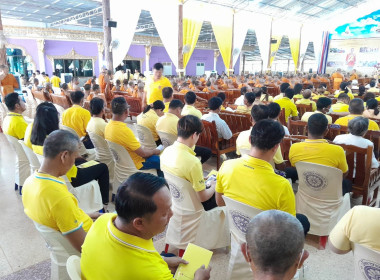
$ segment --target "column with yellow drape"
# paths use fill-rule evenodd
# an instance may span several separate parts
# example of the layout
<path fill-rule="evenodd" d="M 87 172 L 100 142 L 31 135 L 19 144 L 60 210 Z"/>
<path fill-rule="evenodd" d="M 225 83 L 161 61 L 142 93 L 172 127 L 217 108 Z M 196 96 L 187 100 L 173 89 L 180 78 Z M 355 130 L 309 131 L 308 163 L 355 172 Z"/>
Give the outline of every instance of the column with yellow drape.
<path fill-rule="evenodd" d="M 277 40 L 276 44 L 271 42 L 270 55 L 270 59 L 268 68 L 272 68 L 271 67 L 281 43 L 282 37 L 282 35 L 278 35 L 272 34 L 272 39 Z"/>
<path fill-rule="evenodd" d="M 301 26 L 302 25 L 296 24 L 292 26 L 288 24 L 288 30 L 287 34 L 289 39 L 289 43 L 291 54 L 295 67 L 295 71 L 297 71 L 299 59 L 300 51 L 301 31 Z"/>
<path fill-rule="evenodd" d="M 184 14 L 183 23 L 183 57 L 184 69 L 185 69 L 188 63 L 197 43 L 198 39 L 201 29 L 203 21 L 196 19 L 186 18 Z M 186 4 L 184 8 L 186 9 Z"/>

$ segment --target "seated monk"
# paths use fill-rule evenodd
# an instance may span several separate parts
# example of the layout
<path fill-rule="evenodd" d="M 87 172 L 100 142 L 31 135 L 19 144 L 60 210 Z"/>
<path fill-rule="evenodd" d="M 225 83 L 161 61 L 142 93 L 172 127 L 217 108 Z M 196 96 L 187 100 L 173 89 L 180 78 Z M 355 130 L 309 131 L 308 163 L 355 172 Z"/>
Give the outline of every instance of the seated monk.
<path fill-rule="evenodd" d="M 127 92 L 128 86 L 128 81 L 129 80 L 125 79 L 124 78 L 123 83 L 120 88 L 120 92 L 121 91 Z"/>
<path fill-rule="evenodd" d="M 116 80 L 116 85 L 113 86 L 111 90 L 112 91 L 120 91 L 121 89 L 121 84 L 120 80 Z"/>

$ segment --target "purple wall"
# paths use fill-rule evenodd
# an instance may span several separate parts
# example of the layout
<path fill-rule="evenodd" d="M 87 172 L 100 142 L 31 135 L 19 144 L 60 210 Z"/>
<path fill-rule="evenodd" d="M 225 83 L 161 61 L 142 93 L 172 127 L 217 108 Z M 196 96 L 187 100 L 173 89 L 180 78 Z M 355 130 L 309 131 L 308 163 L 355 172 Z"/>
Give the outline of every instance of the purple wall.
<path fill-rule="evenodd" d="M 222 74 L 222 72 L 225 72 L 225 66 L 221 55 L 219 55 L 217 59 L 216 68 L 216 70 L 218 74 Z"/>
<path fill-rule="evenodd" d="M 142 64 L 142 72 L 140 73 L 144 73 L 145 70 L 146 72 L 145 61 L 145 46 L 143 45 L 131 45 L 129 49 L 127 54 L 132 57 L 140 59 L 143 59 Z"/>
<path fill-rule="evenodd" d="M 47 55 L 51 55 L 55 56 L 64 55 L 68 54 L 73 49 L 79 54 L 85 56 L 92 56 L 97 57 L 93 66 L 94 68 L 94 74 L 98 76 L 99 74 L 98 48 L 96 42 L 90 42 L 68 41 L 45 40 L 45 66 L 46 72 L 51 76 L 53 71 L 52 67 L 52 63 L 47 57 Z"/>
<path fill-rule="evenodd" d="M 239 75 L 240 74 L 239 70 L 240 64 L 240 54 L 235 64 L 234 69 L 234 73 L 235 75 Z"/>
<path fill-rule="evenodd" d="M 214 51 L 212 50 L 199 49 L 195 49 L 186 67 L 186 75 L 196 75 L 196 63 L 201 62 L 205 63 L 205 71 L 208 71 L 213 70 L 214 64 Z"/>
<path fill-rule="evenodd" d="M 149 62 L 149 69 L 147 70 L 151 70 L 154 64 L 158 62 L 164 63 L 165 62 L 172 62 L 167 52 L 166 51 L 164 47 L 158 46 L 152 46 L 151 51 Z M 172 64 L 172 75 L 176 75 L 176 68 L 173 63 Z"/>
<path fill-rule="evenodd" d="M 37 44 L 36 40 L 30 39 L 18 39 L 8 38 L 6 39 L 9 44 L 11 44 L 25 48 L 27 54 L 31 56 L 35 64 L 36 68 L 35 70 L 38 70 L 39 68 L 39 64 L 38 51 Z"/>

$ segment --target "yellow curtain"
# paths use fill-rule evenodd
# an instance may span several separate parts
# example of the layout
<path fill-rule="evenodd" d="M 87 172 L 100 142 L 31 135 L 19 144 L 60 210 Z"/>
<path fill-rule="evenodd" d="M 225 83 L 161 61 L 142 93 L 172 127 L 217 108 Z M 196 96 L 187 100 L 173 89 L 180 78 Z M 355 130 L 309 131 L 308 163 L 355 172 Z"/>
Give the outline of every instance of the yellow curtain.
<path fill-rule="evenodd" d="M 279 48 L 281 43 L 282 35 L 272 35 L 272 39 L 274 39 L 278 41 L 274 44 L 271 43 L 270 61 L 269 64 L 268 68 L 270 68 L 275 58 L 277 52 Z"/>
<path fill-rule="evenodd" d="M 184 67 L 185 69 L 195 48 L 201 29 L 203 21 L 187 18 L 183 18 L 183 48 L 187 51 L 183 53 L 183 61 Z"/>
<path fill-rule="evenodd" d="M 299 57 L 300 49 L 300 37 L 298 34 L 298 37 L 289 37 L 289 41 L 290 49 L 293 60 L 295 67 L 295 69 L 297 69 Z"/>

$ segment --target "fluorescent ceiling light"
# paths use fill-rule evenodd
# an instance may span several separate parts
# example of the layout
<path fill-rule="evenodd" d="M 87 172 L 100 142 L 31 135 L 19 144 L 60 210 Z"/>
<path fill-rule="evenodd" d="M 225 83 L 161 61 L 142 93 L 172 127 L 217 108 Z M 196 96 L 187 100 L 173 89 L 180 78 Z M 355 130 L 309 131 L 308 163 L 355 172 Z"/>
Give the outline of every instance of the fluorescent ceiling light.
<path fill-rule="evenodd" d="M 44 18 L 50 18 L 52 16 L 47 16 Z"/>
<path fill-rule="evenodd" d="M 57 15 L 61 12 L 57 12 L 52 15 Z"/>
<path fill-rule="evenodd" d="M 42 6 L 43 9 L 49 7 L 51 5 L 49 4 L 47 6 L 46 4 L 43 8 Z"/>
<path fill-rule="evenodd" d="M 35 13 L 39 11 L 39 9 L 36 10 L 31 13 Z"/>
<path fill-rule="evenodd" d="M 55 0 L 55 1 L 51 3 L 54 4 L 60 2 L 60 0 Z"/>
<path fill-rule="evenodd" d="M 77 7 L 83 5 L 85 3 L 80 3 L 76 5 L 73 7 Z"/>
<path fill-rule="evenodd" d="M 67 8 L 63 11 L 67 11 L 71 9 L 72 8 Z"/>

